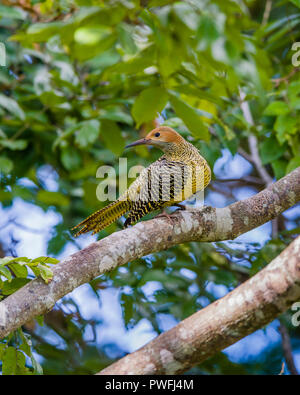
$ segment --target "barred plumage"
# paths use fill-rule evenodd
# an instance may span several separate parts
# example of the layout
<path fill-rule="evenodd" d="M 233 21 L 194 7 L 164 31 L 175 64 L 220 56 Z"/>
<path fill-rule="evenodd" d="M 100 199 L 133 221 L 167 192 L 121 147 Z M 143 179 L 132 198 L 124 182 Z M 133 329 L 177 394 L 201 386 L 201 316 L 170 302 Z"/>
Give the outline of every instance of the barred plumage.
<path fill-rule="evenodd" d="M 110 204 L 106 207 L 94 213 L 79 224 L 72 229 L 83 227 L 75 236 L 90 231 L 94 234 L 105 228 L 127 212 L 129 212 L 128 218 L 125 222 L 125 227 L 133 224 L 148 213 L 180 202 L 203 190 L 209 184 L 211 176 L 211 171 L 206 161 L 192 144 L 188 142 L 175 131 L 171 128 L 162 126 L 155 129 L 148 134 L 145 139 L 142 139 L 128 146 L 144 144 L 154 145 L 164 151 L 164 155 L 159 159 L 141 172 L 141 173 L 128 189 L 117 201 Z"/>

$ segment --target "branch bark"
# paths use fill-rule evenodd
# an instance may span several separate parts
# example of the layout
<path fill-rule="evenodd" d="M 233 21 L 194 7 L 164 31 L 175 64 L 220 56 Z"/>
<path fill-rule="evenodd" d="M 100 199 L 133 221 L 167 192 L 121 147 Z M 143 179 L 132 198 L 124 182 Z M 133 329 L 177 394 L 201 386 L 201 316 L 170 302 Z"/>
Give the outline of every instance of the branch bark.
<path fill-rule="evenodd" d="M 265 268 L 231 292 L 222 298 L 184 320 L 170 330 L 160 335 L 138 351 L 128 355 L 103 370 L 99 374 L 179 374 L 202 362 L 216 353 L 266 325 L 291 306 L 291 304 L 300 299 L 300 236 Z"/>
<path fill-rule="evenodd" d="M 200 210 L 175 212 L 172 216 L 172 221 L 165 218 L 159 218 L 139 223 L 131 228 L 116 232 L 105 238 L 66 258 L 53 268 L 54 278 L 49 284 L 45 284 L 42 279 L 35 279 L 7 298 L 0 302 L 0 339 L 36 316 L 45 313 L 53 308 L 55 302 L 79 286 L 104 273 L 109 272 L 116 268 L 142 256 L 169 248 L 177 244 L 193 241 L 204 241 L 208 242 L 232 239 L 271 220 L 300 201 L 300 167 L 259 193 L 249 198 L 232 204 L 224 208 L 204 207 Z"/>

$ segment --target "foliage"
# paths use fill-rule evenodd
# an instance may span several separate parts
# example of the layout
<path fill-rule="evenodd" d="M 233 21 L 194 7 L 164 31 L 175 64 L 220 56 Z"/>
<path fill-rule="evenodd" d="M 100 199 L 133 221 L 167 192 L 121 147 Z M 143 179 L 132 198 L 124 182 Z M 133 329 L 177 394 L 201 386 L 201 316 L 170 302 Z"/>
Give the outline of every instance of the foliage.
<path fill-rule="evenodd" d="M 12 5 L 6 0 L 0 8 L 0 41 L 5 43 L 7 66 L 0 68 L 0 199 L 4 213 L 14 210 L 15 202 L 21 200 L 41 209 L 46 213 L 54 212 L 61 216 L 47 239 L 47 255 L 58 257 L 69 247 L 79 246 L 68 230 L 92 212 L 107 204 L 96 199 L 96 169 L 102 165 L 111 165 L 119 172 L 119 156 L 126 155 L 129 167 L 139 164 L 145 167 L 161 154 L 155 150 L 138 147 L 123 154 L 126 143 L 136 140 L 152 128 L 156 117 L 161 113 L 165 124 L 175 128 L 201 151 L 213 169 L 215 163 L 224 156 L 224 148 L 235 158 L 244 152 L 249 153 L 248 137 L 256 136 L 261 162 L 275 181 L 300 165 L 299 103 L 300 95 L 299 71 L 292 64 L 292 44 L 299 39 L 300 9 L 297 1 L 273 1 L 270 16 L 265 20 L 265 2 L 253 1 L 190 0 L 186 1 L 156 0 L 145 1 L 131 0 L 77 0 L 39 1 L 33 0 Z M 146 257 L 91 282 L 90 287 L 100 301 L 103 288 L 118 288 L 124 323 L 128 330 L 144 319 L 148 320 L 157 334 L 163 331 L 164 316 L 179 321 L 216 299 L 218 295 L 215 289 L 230 290 L 260 269 L 284 248 L 299 230 L 289 234 L 284 233 L 285 228 L 296 229 L 299 225 L 299 212 L 291 217 L 280 216 L 278 235 L 272 234 L 267 245 L 240 243 L 200 244 L 192 243 Z M 34 325 L 25 328 L 0 344 L 4 357 L 3 373 L 29 373 L 24 362 L 24 352 L 30 359 L 32 354 L 25 346 L 27 333 L 32 335 L 34 348 L 41 358 L 45 373 L 93 373 L 127 350 L 117 350 L 112 358 L 107 350 L 118 346 L 97 344 L 97 340 L 88 345 L 83 334 L 90 328 L 101 327 L 101 322 L 90 322 L 81 317 L 80 309 L 72 299 L 58 304 L 56 319 L 48 319 L 42 330 Z M 49 280 L 48 266 L 39 258 L 4 258 L 0 264 L 2 294 L 6 295 L 25 283 L 29 272 Z M 208 201 L 218 194 L 225 205 L 236 199 L 249 185 L 254 193 L 265 186 L 251 160 L 249 173 L 257 183 L 220 183 L 217 173 L 208 191 Z M 223 353 L 195 369 L 195 373 L 264 372 L 262 365 L 233 364 Z M 241 92 L 246 95 L 255 124 L 249 124 L 241 108 Z M 63 345 L 56 349 L 47 338 L 47 332 L 54 332 Z M 99 233 L 100 238 L 122 228 L 120 222 Z M 4 252 L 12 249 L 1 232 Z M 230 168 L 225 168 L 226 178 L 230 178 Z M 80 351 L 74 360 L 74 347 Z M 31 359 L 34 372 L 40 372 Z M 2 229 L 12 221 L 8 218 Z"/>
<path fill-rule="evenodd" d="M 54 264 L 58 263 L 58 259 L 47 257 L 40 257 L 33 259 L 22 257 L 14 258 L 8 256 L 0 259 L 0 273 L 2 280 L 0 277 L 0 300 L 15 292 L 29 282 L 35 276 L 40 276 L 47 283 L 52 280 L 53 274 L 49 264 Z M 42 374 L 42 367 L 35 359 L 32 352 L 32 342 L 29 334 L 24 333 L 21 328 L 11 333 L 0 342 L 0 361 L 2 361 L 2 374 Z M 30 359 L 32 368 L 27 367 L 26 357 Z M 41 325 L 43 321 L 42 317 L 37 317 L 37 322 Z"/>

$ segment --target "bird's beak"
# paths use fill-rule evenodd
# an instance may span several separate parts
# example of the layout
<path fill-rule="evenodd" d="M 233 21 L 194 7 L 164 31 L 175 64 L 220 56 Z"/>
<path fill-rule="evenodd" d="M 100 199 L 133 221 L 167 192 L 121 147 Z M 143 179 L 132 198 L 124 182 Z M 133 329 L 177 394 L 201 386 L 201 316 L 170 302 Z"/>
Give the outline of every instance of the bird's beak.
<path fill-rule="evenodd" d="M 151 144 L 151 140 L 149 139 L 148 139 L 142 138 L 144 139 L 140 139 L 130 144 L 125 146 L 125 148 L 128 148 L 139 145 L 144 145 Z"/>

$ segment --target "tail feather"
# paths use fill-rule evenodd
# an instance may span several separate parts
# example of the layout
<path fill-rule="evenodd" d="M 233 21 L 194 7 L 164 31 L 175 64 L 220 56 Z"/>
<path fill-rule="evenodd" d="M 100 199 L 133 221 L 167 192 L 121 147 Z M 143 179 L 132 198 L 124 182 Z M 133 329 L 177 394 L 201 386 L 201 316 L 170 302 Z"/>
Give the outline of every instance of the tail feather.
<path fill-rule="evenodd" d="M 76 237 L 86 232 L 93 231 L 92 235 L 93 234 L 97 233 L 105 228 L 114 222 L 129 210 L 130 206 L 130 201 L 122 201 L 118 200 L 114 202 L 92 214 L 76 226 L 71 229 L 73 230 L 82 227 L 74 236 Z"/>

